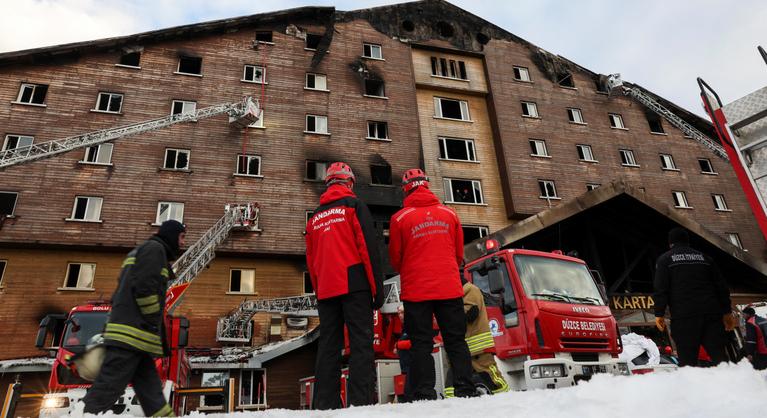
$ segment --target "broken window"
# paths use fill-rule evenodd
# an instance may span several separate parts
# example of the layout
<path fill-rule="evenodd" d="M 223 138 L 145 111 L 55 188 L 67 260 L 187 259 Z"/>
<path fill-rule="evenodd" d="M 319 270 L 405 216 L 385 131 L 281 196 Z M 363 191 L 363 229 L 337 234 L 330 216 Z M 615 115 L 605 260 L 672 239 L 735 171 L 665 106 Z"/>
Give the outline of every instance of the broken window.
<path fill-rule="evenodd" d="M 624 149 L 619 150 L 622 165 L 625 166 L 639 167 L 636 161 L 634 154 L 632 150 Z"/>
<path fill-rule="evenodd" d="M 16 135 L 6 135 L 5 139 L 3 144 L 2 151 L 15 150 L 18 152 L 26 152 L 33 143 L 34 137 L 30 136 Z"/>
<path fill-rule="evenodd" d="M 313 294 L 314 292 L 311 280 L 311 277 L 308 271 L 304 271 L 303 274 L 303 293 L 306 294 Z"/>
<path fill-rule="evenodd" d="M 536 103 L 532 102 L 528 102 L 522 101 L 524 102 L 521 102 L 522 109 L 522 113 L 523 117 L 538 118 L 539 116 Z"/>
<path fill-rule="evenodd" d="M 365 86 L 365 96 L 385 97 L 384 83 L 382 80 L 366 79 L 364 80 Z"/>
<path fill-rule="evenodd" d="M 316 181 L 323 181 L 325 178 L 328 162 L 324 161 L 306 160 L 306 167 L 305 180 Z"/>
<path fill-rule="evenodd" d="M 574 83 L 573 77 L 571 73 L 561 73 L 557 75 L 558 81 L 559 86 L 571 88 L 575 88 Z"/>
<path fill-rule="evenodd" d="M 66 289 L 73 289 L 92 290 L 95 273 L 96 264 L 88 263 L 69 263 L 68 266 L 65 280 L 62 287 Z"/>
<path fill-rule="evenodd" d="M 7 262 L 7 260 L 0 260 L 0 288 L 4 287 L 3 286 L 3 282 L 4 274 L 6 268 Z"/>
<path fill-rule="evenodd" d="M 2 191 L 0 194 L 0 217 L 13 216 L 18 196 L 17 192 Z"/>
<path fill-rule="evenodd" d="M 189 161 L 190 151 L 181 149 L 166 149 L 165 155 L 164 164 L 163 168 L 173 170 L 189 170 Z"/>
<path fill-rule="evenodd" d="M 370 165 L 371 175 L 371 184 L 378 185 L 392 185 L 392 173 L 391 166 L 387 165 Z"/>
<path fill-rule="evenodd" d="M 443 118 L 461 120 L 469 121 L 470 117 L 469 113 L 468 102 L 459 100 L 456 100 L 434 97 L 436 117 Z"/>
<path fill-rule="evenodd" d="M 661 134 L 665 134 L 660 116 L 656 114 L 651 112 L 647 112 L 646 115 L 650 130 L 651 133 Z"/>
<path fill-rule="evenodd" d="M 111 113 L 120 113 L 123 100 L 123 95 L 116 93 L 100 92 L 98 96 L 95 110 L 102 112 Z"/>
<path fill-rule="evenodd" d="M 464 80 L 468 80 L 466 66 L 464 61 L 443 58 L 431 57 L 431 67 L 433 76 L 443 77 Z"/>
<path fill-rule="evenodd" d="M 580 161 L 597 162 L 595 161 L 591 145 L 577 144 L 576 146 L 579 159 Z"/>
<path fill-rule="evenodd" d="M 482 238 L 488 236 L 489 230 L 487 226 L 462 225 L 462 229 L 464 238 L 463 244 L 465 245 L 477 239 Z"/>
<path fill-rule="evenodd" d="M 567 111 L 569 121 L 573 123 L 580 124 L 585 124 L 582 114 L 582 110 L 575 108 L 568 108 Z"/>
<path fill-rule="evenodd" d="M 367 139 L 388 139 L 388 122 L 368 121 L 368 128 Z"/>
<path fill-rule="evenodd" d="M 531 81 L 528 68 L 524 67 L 516 66 L 513 67 L 514 79 L 518 81 L 529 82 Z"/>
<path fill-rule="evenodd" d="M 157 216 L 156 217 L 155 225 L 160 225 L 164 222 L 168 220 L 175 220 L 183 224 L 184 203 L 178 202 L 158 202 Z"/>
<path fill-rule="evenodd" d="M 701 173 L 708 174 L 717 174 L 714 170 L 711 162 L 709 159 L 701 158 L 702 159 L 698 159 L 699 165 L 701 169 Z"/>
<path fill-rule="evenodd" d="M 449 23 L 444 21 L 440 21 L 436 23 L 436 28 L 440 36 L 444 38 L 448 38 L 453 36 L 454 34 L 454 30 L 453 26 Z"/>
<path fill-rule="evenodd" d="M 177 72 L 183 74 L 201 75 L 201 71 L 202 57 L 182 56 L 179 59 L 178 68 Z"/>
<path fill-rule="evenodd" d="M 480 181 L 476 180 L 468 180 L 443 178 L 446 202 L 451 203 L 483 204 L 483 199 Z"/>
<path fill-rule="evenodd" d="M 735 233 L 726 233 L 727 239 L 734 245 L 741 249 L 743 249 L 743 247 L 739 234 Z"/>
<path fill-rule="evenodd" d="M 674 200 L 675 206 L 675 207 L 680 208 L 691 208 L 686 197 L 686 196 L 685 192 L 679 191 L 673 191 L 672 194 Z"/>
<path fill-rule="evenodd" d="M 678 170 L 675 165 L 672 155 L 668 154 L 660 154 L 661 165 L 663 170 Z"/>
<path fill-rule="evenodd" d="M 48 87 L 47 85 L 39 84 L 23 83 L 20 88 L 19 93 L 17 97 L 17 102 L 24 104 L 34 104 L 43 105 L 44 103 Z"/>
<path fill-rule="evenodd" d="M 614 114 L 610 113 L 612 114 L 608 114 L 610 122 L 610 126 L 613 128 L 620 129 L 625 129 L 625 126 L 623 122 L 622 116 L 619 114 Z"/>
<path fill-rule="evenodd" d="M 240 379 L 240 387 L 239 406 L 266 406 L 267 387 L 266 372 L 264 369 L 242 369 Z"/>
<path fill-rule="evenodd" d="M 230 280 L 229 293 L 236 293 L 255 294 L 255 269 L 232 269 L 230 272 Z"/>
<path fill-rule="evenodd" d="M 305 88 L 314 90 L 318 90 L 327 91 L 327 78 L 325 75 L 313 73 L 306 73 L 306 81 Z"/>
<path fill-rule="evenodd" d="M 328 134 L 327 116 L 313 115 L 306 115 L 306 133 L 311 133 Z"/>
<path fill-rule="evenodd" d="M 194 114 L 196 111 L 196 102 L 192 101 L 173 100 L 172 104 L 172 108 L 171 115 L 184 114 Z"/>
<path fill-rule="evenodd" d="M 256 34 L 256 40 L 257 42 L 268 43 L 273 43 L 273 32 L 271 31 L 257 31 Z"/>
<path fill-rule="evenodd" d="M 589 183 L 585 185 L 587 186 L 586 187 L 587 191 L 591 191 L 596 189 L 600 187 L 600 184 L 594 183 Z"/>
<path fill-rule="evenodd" d="M 121 54 L 119 64 L 125 66 L 135 67 L 139 67 L 140 63 L 141 52 L 138 51 L 134 52 L 125 53 Z"/>
<path fill-rule="evenodd" d="M 316 50 L 318 47 L 323 37 L 322 35 L 314 34 L 307 34 L 305 46 L 305 49 Z"/>
<path fill-rule="evenodd" d="M 86 148 L 84 157 L 81 163 L 100 164 L 111 164 L 111 157 L 113 148 L 113 144 L 109 143 L 104 143 L 99 145 L 91 146 Z"/>
<path fill-rule="evenodd" d="M 724 195 L 720 194 L 713 194 L 712 197 L 713 203 L 714 201 L 714 206 L 716 211 L 730 211 L 726 203 Z"/>
<path fill-rule="evenodd" d="M 236 170 L 236 174 L 240 175 L 249 176 L 260 176 L 261 157 L 256 155 L 248 155 L 238 154 L 237 159 Z"/>
<path fill-rule="evenodd" d="M 266 71 L 265 67 L 261 66 L 253 65 L 244 65 L 244 72 L 242 81 L 257 83 L 265 83 L 265 75 Z"/>
<path fill-rule="evenodd" d="M 539 187 L 540 193 L 540 198 L 549 199 L 558 199 L 556 188 L 554 181 L 550 180 L 538 180 Z"/>
<path fill-rule="evenodd" d="M 383 59 L 382 54 L 382 49 L 381 45 L 367 43 L 363 43 L 363 57 L 382 60 Z"/>
<path fill-rule="evenodd" d="M 531 139 L 529 142 L 532 151 L 531 156 L 545 157 L 549 156 L 547 151 L 546 144 L 544 140 Z"/>
<path fill-rule="evenodd" d="M 100 212 L 104 198 L 98 197 L 80 196 L 76 196 L 70 219 L 68 220 L 89 221 L 97 222 L 100 221 Z"/>
<path fill-rule="evenodd" d="M 477 161 L 473 140 L 453 138 L 446 138 L 442 137 L 438 138 L 440 151 L 440 158 L 449 160 L 470 161 Z"/>

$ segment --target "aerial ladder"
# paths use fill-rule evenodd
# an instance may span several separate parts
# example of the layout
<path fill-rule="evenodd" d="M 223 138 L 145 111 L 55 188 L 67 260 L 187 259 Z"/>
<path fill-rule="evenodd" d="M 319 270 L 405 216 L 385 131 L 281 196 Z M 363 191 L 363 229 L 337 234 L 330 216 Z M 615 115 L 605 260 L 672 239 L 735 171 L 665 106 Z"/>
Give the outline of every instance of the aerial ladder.
<path fill-rule="evenodd" d="M 260 108 L 258 100 L 246 95 L 241 101 L 237 102 L 220 104 L 189 112 L 184 112 L 153 120 L 91 132 L 66 138 L 0 151 L 0 168 L 7 167 L 50 157 L 77 149 L 92 146 L 129 136 L 160 129 L 176 124 L 184 122 L 194 121 L 222 114 L 228 114 L 230 123 L 243 128 L 257 121 L 260 114 Z"/>
<path fill-rule="evenodd" d="M 263 299 L 245 300 L 226 316 L 219 319 L 217 325 L 217 341 L 224 342 L 244 343 L 250 341 L 252 334 L 252 320 L 256 313 L 268 313 L 286 315 L 293 317 L 318 317 L 317 306 L 317 300 L 314 294 L 308 295 Z M 383 314 L 396 314 L 397 307 L 400 303 L 400 290 L 399 275 L 384 281 L 384 303 L 379 311 Z"/>
<path fill-rule="evenodd" d="M 697 141 L 709 149 L 716 155 L 728 162 L 730 157 L 722 146 L 708 137 L 690 124 L 659 103 L 651 96 L 639 88 L 624 85 L 620 75 L 616 73 L 608 76 L 607 84 L 610 91 L 617 89 L 625 95 L 631 97 L 665 119 L 674 126 L 681 130 L 687 136 Z"/>

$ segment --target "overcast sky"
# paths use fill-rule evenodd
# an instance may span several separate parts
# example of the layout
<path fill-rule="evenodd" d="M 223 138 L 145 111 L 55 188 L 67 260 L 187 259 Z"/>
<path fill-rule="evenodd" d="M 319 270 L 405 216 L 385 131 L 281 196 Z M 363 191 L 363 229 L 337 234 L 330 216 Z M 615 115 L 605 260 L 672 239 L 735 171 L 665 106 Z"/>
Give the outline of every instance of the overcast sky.
<path fill-rule="evenodd" d="M 549 51 L 563 56 L 595 72 L 605 74 L 620 72 L 625 80 L 634 82 L 698 114 L 703 114 L 695 78 L 701 76 L 715 88 L 726 104 L 767 84 L 767 66 L 756 51 L 757 44 L 767 48 L 767 0 L 577 0 L 451 0 L 457 5 Z M 366 0 L 348 1 L 270 0 L 0 0 L 0 52 L 9 51 L 124 35 L 173 26 L 310 5 L 334 6 L 340 10 L 350 10 L 394 3 L 398 1 Z"/>

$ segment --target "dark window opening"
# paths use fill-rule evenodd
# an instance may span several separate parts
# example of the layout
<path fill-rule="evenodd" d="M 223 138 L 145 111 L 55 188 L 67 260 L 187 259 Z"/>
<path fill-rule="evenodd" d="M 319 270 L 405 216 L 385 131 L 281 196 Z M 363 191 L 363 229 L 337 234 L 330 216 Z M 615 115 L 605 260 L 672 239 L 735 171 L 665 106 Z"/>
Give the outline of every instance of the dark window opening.
<path fill-rule="evenodd" d="M 458 139 L 440 138 L 440 158 L 458 160 L 471 161 L 475 161 L 474 146 L 473 141 Z"/>
<path fill-rule="evenodd" d="M 448 181 L 452 192 L 452 202 L 478 204 L 483 202 L 480 186 L 478 181 L 449 179 Z"/>
<path fill-rule="evenodd" d="M 439 75 L 439 63 L 437 58 L 435 57 L 431 57 L 431 65 L 432 75 Z"/>
<path fill-rule="evenodd" d="M 699 159 L 698 161 L 702 172 L 705 173 L 714 173 L 714 170 L 710 161 L 711 160 L 705 159 Z"/>
<path fill-rule="evenodd" d="M 73 218 L 76 219 L 85 219 L 86 215 L 86 211 L 88 203 L 88 199 L 83 197 L 78 197 L 76 203 L 75 211 Z M 79 264 L 78 267 L 79 270 Z"/>
<path fill-rule="evenodd" d="M 141 52 L 132 52 L 130 53 L 124 53 L 121 55 L 119 64 L 129 66 L 138 67 L 140 64 L 140 60 Z"/>
<path fill-rule="evenodd" d="M 365 94 L 371 96 L 385 97 L 384 82 L 379 80 L 365 79 Z"/>
<path fill-rule="evenodd" d="M 477 33 L 476 35 L 476 39 L 481 45 L 485 45 L 489 43 L 490 39 L 491 38 L 487 35 L 483 33 Z"/>
<path fill-rule="evenodd" d="M 464 61 L 458 61 L 459 69 L 459 78 L 464 80 L 468 80 L 466 68 Z"/>
<path fill-rule="evenodd" d="M 15 208 L 18 194 L 13 192 L 0 192 L 0 217 L 13 215 Z"/>
<path fill-rule="evenodd" d="M 437 30 L 440 36 L 444 38 L 448 38 L 453 36 L 454 34 L 454 30 L 453 26 L 449 23 L 444 21 L 441 21 L 437 22 Z"/>
<path fill-rule="evenodd" d="M 201 70 L 202 58 L 196 57 L 183 56 L 179 58 L 179 65 L 178 72 L 182 73 L 191 74 L 201 74 Z"/>
<path fill-rule="evenodd" d="M 74 288 L 78 287 L 78 282 L 81 266 L 80 264 L 70 264 L 66 281 L 65 287 L 70 288 Z"/>
<path fill-rule="evenodd" d="M 441 111 L 441 115 L 443 118 L 458 119 L 463 119 L 462 114 L 460 103 L 459 101 L 454 100 L 440 99 Z"/>
<path fill-rule="evenodd" d="M 450 60 L 449 62 L 450 66 L 449 69 L 451 78 L 457 78 L 458 74 L 459 74 L 457 70 L 457 64 L 455 60 Z"/>
<path fill-rule="evenodd" d="M 259 42 L 265 42 L 272 43 L 273 41 L 273 32 L 271 31 L 259 31 L 257 32 L 256 33 L 256 41 Z"/>
<path fill-rule="evenodd" d="M 484 226 L 462 226 L 464 237 L 464 246 L 475 240 L 484 237 L 488 235 L 488 228 Z"/>
<path fill-rule="evenodd" d="M 309 272 L 304 272 L 303 275 L 303 293 L 306 294 L 310 294 L 314 293 L 310 275 Z"/>
<path fill-rule="evenodd" d="M 387 122 L 376 122 L 370 121 L 372 122 L 368 122 L 368 138 L 384 139 L 388 139 L 388 126 Z"/>
<path fill-rule="evenodd" d="M 545 180 L 539 180 L 539 187 L 541 195 L 539 196 L 550 198 L 556 198 L 557 196 L 555 185 L 553 181 Z"/>
<path fill-rule="evenodd" d="M 445 77 L 449 76 L 448 75 L 448 66 L 447 61 L 445 58 L 441 58 L 440 60 L 441 68 L 441 75 Z"/>
<path fill-rule="evenodd" d="M 241 290 L 241 270 L 232 270 L 231 272 L 230 287 L 230 292 L 240 292 Z"/>
<path fill-rule="evenodd" d="M 307 160 L 306 163 L 306 179 L 314 181 L 320 181 L 324 180 L 327 168 L 328 162 Z"/>
<path fill-rule="evenodd" d="M 322 35 L 314 34 L 307 34 L 306 40 L 306 44 L 305 48 L 308 49 L 312 49 L 316 50 L 318 47 L 323 37 Z"/>
<path fill-rule="evenodd" d="M 39 84 L 23 84 L 22 87 L 21 97 L 20 95 L 19 101 L 23 103 L 44 104 L 45 98 L 47 92 L 48 86 Z"/>
<path fill-rule="evenodd" d="M 563 73 L 562 74 L 558 74 L 558 84 L 563 87 L 575 87 L 574 85 L 574 81 L 571 73 Z"/>
<path fill-rule="evenodd" d="M 377 185 L 392 185 L 392 173 L 391 166 L 387 165 L 370 165 L 371 175 L 371 183 Z"/>
<path fill-rule="evenodd" d="M 665 133 L 662 124 L 661 120 L 659 116 L 653 113 L 647 113 L 646 115 L 649 126 L 652 133 L 658 133 L 662 134 Z"/>
<path fill-rule="evenodd" d="M 260 171 L 260 160 L 257 156 L 243 155 L 239 155 L 237 161 L 237 174 L 250 175 L 259 175 Z"/>
<path fill-rule="evenodd" d="M 410 32 L 414 30 L 415 30 L 415 25 L 412 21 L 408 20 L 406 20 L 402 22 L 402 27 L 405 31 Z"/>

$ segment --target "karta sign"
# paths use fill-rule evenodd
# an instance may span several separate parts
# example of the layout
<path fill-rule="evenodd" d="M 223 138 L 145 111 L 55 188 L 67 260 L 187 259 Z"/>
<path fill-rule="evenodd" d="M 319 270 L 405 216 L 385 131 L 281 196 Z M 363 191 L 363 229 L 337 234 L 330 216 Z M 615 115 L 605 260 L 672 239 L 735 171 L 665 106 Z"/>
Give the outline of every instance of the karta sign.
<path fill-rule="evenodd" d="M 630 310 L 634 309 L 651 310 L 653 309 L 655 304 L 651 294 L 621 294 L 619 295 L 612 295 L 610 299 L 610 308 L 614 310 Z"/>

